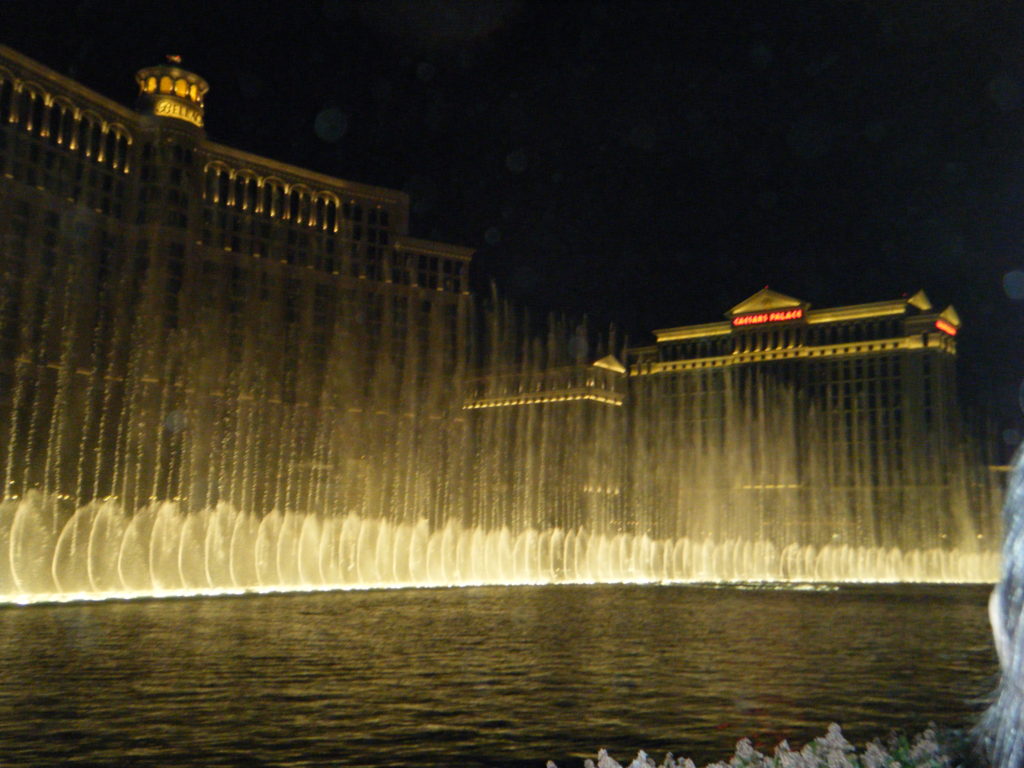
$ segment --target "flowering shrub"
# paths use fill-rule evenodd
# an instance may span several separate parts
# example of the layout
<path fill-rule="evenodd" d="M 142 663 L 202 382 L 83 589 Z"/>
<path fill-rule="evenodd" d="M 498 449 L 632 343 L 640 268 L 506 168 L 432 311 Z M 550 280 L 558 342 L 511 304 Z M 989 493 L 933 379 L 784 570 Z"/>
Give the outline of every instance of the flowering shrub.
<path fill-rule="evenodd" d="M 839 724 L 832 723 L 829 727 L 826 735 L 809 743 L 799 751 L 793 751 L 787 741 L 782 741 L 775 749 L 773 755 L 767 756 L 755 750 L 749 739 L 742 739 L 737 743 L 734 756 L 727 762 L 710 763 L 706 768 L 954 768 L 954 760 L 939 741 L 934 726 L 910 740 L 906 736 L 894 734 L 884 744 L 873 740 L 860 752 L 844 738 Z M 678 760 L 669 752 L 659 764 L 641 750 L 627 768 L 695 768 L 695 764 L 689 759 Z M 595 762 L 588 758 L 584 763 L 584 768 L 625 768 L 601 748 Z M 547 768 L 558 768 L 554 762 L 547 761 Z"/>

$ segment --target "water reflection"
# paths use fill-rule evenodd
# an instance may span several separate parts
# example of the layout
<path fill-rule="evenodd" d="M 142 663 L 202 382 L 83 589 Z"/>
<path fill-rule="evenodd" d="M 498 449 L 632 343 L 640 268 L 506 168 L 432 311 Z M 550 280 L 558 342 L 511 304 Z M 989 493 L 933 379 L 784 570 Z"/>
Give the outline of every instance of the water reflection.
<path fill-rule="evenodd" d="M 930 720 L 961 726 L 969 719 L 969 699 L 987 691 L 996 667 L 986 624 L 983 588 L 847 588 L 831 592 L 758 591 L 642 586 L 547 587 L 388 591 L 54 606 L 0 611 L 0 752 L 14 766 L 80 762 L 156 766 L 242 765 L 539 766 L 549 757 L 566 766 L 606 745 L 616 756 L 669 749 L 705 762 L 725 757 L 743 734 L 768 747 L 784 736 L 795 742 L 821 735 L 829 721 L 839 721 L 852 742 L 883 735 L 893 726 L 919 730 Z"/>

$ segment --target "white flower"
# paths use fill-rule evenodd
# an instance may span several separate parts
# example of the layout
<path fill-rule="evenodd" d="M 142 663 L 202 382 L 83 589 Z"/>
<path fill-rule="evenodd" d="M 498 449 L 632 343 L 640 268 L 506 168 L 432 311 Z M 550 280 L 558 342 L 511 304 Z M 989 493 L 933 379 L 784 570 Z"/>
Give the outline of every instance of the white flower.
<path fill-rule="evenodd" d="M 823 739 L 818 739 L 828 748 L 846 753 L 855 751 L 854 747 L 845 738 L 842 733 L 840 726 L 836 723 L 830 723 L 827 734 Z"/>
<path fill-rule="evenodd" d="M 840 751 L 831 751 L 827 753 L 827 761 L 829 768 L 854 768 L 853 764 L 850 761 L 845 753 Z"/>
<path fill-rule="evenodd" d="M 799 752 L 794 752 L 787 741 L 783 740 L 775 748 L 773 758 L 768 758 L 754 748 L 751 741 L 745 738 L 737 742 L 734 757 L 728 762 L 714 762 L 705 768 L 904 768 L 903 764 L 898 760 L 879 742 L 868 742 L 862 755 L 858 755 L 854 746 L 846 740 L 838 724 L 832 723 L 825 735 L 810 742 Z M 936 734 L 934 725 L 914 739 L 909 751 L 908 768 L 953 768 L 952 758 L 944 752 Z M 664 763 L 658 767 L 654 759 L 641 750 L 627 768 L 697 768 L 690 758 L 677 760 L 670 751 L 665 756 Z M 609 756 L 606 749 L 600 749 L 596 763 L 588 758 L 584 763 L 584 768 L 624 768 Z M 904 741 L 894 745 L 902 755 Z M 558 768 L 553 761 L 547 761 L 547 768 Z"/>
<path fill-rule="evenodd" d="M 601 749 L 598 754 L 597 768 L 622 768 L 622 766 L 608 755 L 607 750 Z"/>
<path fill-rule="evenodd" d="M 937 740 L 934 728 L 930 728 L 917 736 L 911 749 L 910 756 L 915 764 L 927 764 L 936 768 L 948 768 L 951 764 L 950 756 L 944 754 Z"/>
<path fill-rule="evenodd" d="M 805 768 L 805 766 L 813 766 L 817 762 L 812 755 L 808 760 L 803 755 L 792 751 L 787 741 L 783 740 L 775 749 L 775 757 L 780 768 Z"/>
<path fill-rule="evenodd" d="M 862 758 L 865 768 L 882 768 L 888 765 L 892 758 L 886 750 L 879 744 L 873 741 L 868 743 Z"/>

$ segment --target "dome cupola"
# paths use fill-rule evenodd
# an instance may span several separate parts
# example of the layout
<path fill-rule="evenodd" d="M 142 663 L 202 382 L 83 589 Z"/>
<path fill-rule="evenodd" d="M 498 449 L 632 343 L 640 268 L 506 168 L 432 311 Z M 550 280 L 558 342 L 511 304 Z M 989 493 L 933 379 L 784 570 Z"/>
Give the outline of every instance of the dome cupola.
<path fill-rule="evenodd" d="M 204 123 L 204 98 L 209 89 L 207 82 L 201 77 L 180 67 L 181 60 L 180 56 L 167 56 L 167 64 L 142 69 L 137 72 L 136 79 L 139 86 L 139 94 L 137 108 L 141 113 L 184 122 L 202 130 Z"/>

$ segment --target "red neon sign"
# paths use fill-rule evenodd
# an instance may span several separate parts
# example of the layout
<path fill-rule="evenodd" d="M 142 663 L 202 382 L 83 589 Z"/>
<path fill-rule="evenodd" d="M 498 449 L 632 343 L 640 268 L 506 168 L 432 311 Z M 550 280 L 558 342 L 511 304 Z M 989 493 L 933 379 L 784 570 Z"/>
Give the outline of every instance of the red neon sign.
<path fill-rule="evenodd" d="M 746 326 L 767 323 L 781 322 L 803 318 L 804 314 L 803 308 L 793 308 L 795 309 L 782 310 L 749 314 L 734 317 L 732 321 L 732 326 Z"/>
<path fill-rule="evenodd" d="M 934 326 L 939 330 L 951 336 L 956 336 L 957 332 L 957 328 L 948 322 L 942 319 L 937 319 Z"/>

